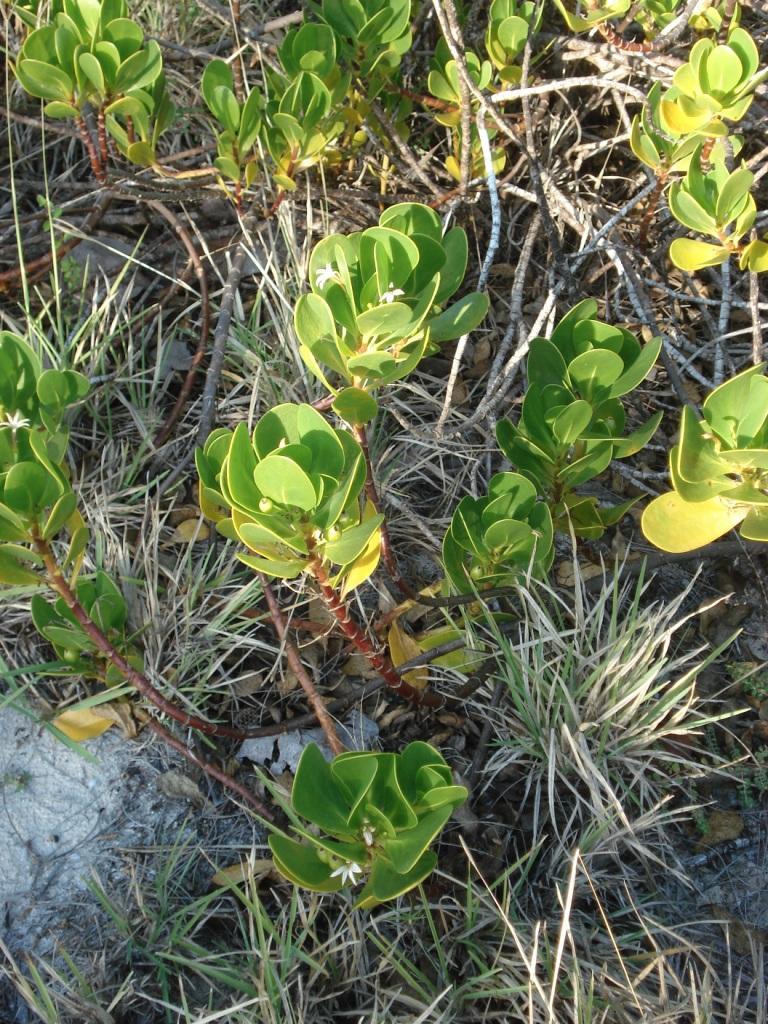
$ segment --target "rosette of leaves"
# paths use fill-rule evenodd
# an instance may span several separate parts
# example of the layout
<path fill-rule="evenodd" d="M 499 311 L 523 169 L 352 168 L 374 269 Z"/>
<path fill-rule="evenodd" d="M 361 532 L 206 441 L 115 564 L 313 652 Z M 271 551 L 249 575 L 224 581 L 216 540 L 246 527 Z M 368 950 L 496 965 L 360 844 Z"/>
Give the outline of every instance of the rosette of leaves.
<path fill-rule="evenodd" d="M 269 843 L 277 869 L 292 883 L 317 892 L 336 892 L 365 878 L 365 884 L 354 907 L 367 909 L 403 894 L 422 882 L 434 869 L 438 857 L 429 848 L 453 813 L 467 798 L 467 788 L 453 784 L 451 770 L 439 752 L 425 742 L 410 742 L 401 753 L 345 752 L 328 763 L 315 743 L 305 748 L 298 765 L 291 795 L 294 829 L 303 843 L 282 834 L 271 835 Z M 299 820 L 304 819 L 321 831 L 318 836 Z"/>
<path fill-rule="evenodd" d="M 711 169 L 705 172 L 701 169 L 700 144 L 694 152 L 685 178 L 671 186 L 668 198 L 669 209 L 677 221 L 692 230 L 715 237 L 716 243 L 686 238 L 675 239 L 670 245 L 670 257 L 675 265 L 684 270 L 691 271 L 724 263 L 735 252 L 740 250 L 739 240 L 749 232 L 756 218 L 756 204 L 750 190 L 755 177 L 745 164 L 730 173 L 726 164 L 724 147 L 717 144 L 711 155 Z M 757 254 L 752 250 L 747 252 L 742 262 L 751 269 L 759 269 L 751 263 Z"/>
<path fill-rule="evenodd" d="M 360 502 L 366 470 L 361 447 L 347 431 L 333 429 L 318 412 L 307 405 L 282 404 L 264 414 L 251 434 L 242 423 L 233 432 L 222 428 L 212 432 L 203 449 L 196 451 L 202 511 L 226 537 L 241 541 L 251 553 L 237 555 L 248 566 L 267 575 L 288 579 L 310 571 L 318 562 L 339 565 L 336 580 L 344 580 L 345 593 L 361 583 L 373 572 L 378 561 L 382 516 Z"/>
<path fill-rule="evenodd" d="M 462 499 L 455 510 L 443 542 L 443 563 L 448 581 L 457 592 L 462 593 L 511 585 L 529 572 L 538 577 L 545 575 L 553 560 L 553 525 L 548 505 L 537 501 L 536 487 L 529 479 L 517 473 L 503 472 L 495 475 L 490 482 L 487 496 L 477 499 L 467 496 Z"/>
<path fill-rule="evenodd" d="M 316 12 L 321 19 L 334 33 L 339 62 L 364 84 L 367 97 L 374 98 L 397 70 L 404 54 L 408 52 L 412 44 L 412 36 L 410 28 L 411 0 L 345 0 L 344 4 L 335 0 L 323 0 Z"/>
<path fill-rule="evenodd" d="M 726 13 L 727 8 L 731 6 L 730 23 L 734 27 L 740 24 L 741 18 L 741 9 L 738 3 L 733 4 L 732 0 L 718 0 L 718 2 L 712 2 L 705 6 L 696 4 L 696 8 L 689 18 L 688 23 L 691 28 L 698 32 L 720 32 Z"/>
<path fill-rule="evenodd" d="M 109 687 L 124 682 L 124 677 L 106 657 L 97 649 L 65 602 L 60 597 L 52 604 L 36 593 L 31 600 L 31 612 L 34 625 L 40 634 L 51 643 L 59 659 L 67 664 L 67 671 L 98 679 Z M 122 593 L 106 573 L 99 571 L 91 578 L 78 579 L 74 589 L 79 603 L 116 650 L 138 671 L 143 671 L 143 657 L 127 637 L 127 608 Z"/>
<path fill-rule="evenodd" d="M 389 208 L 381 215 L 378 226 L 348 235 L 332 235 L 317 244 L 310 258 L 309 273 L 312 292 L 299 298 L 295 311 L 295 326 L 303 361 L 335 397 L 334 409 L 352 425 L 371 421 L 378 409 L 371 392 L 408 375 L 432 346 L 455 339 L 477 327 L 488 310 L 488 296 L 473 292 L 446 306 L 463 281 L 469 251 L 465 232 L 457 226 L 444 232 L 438 215 L 426 205 L 405 202 Z M 339 391 L 329 378 L 340 379 L 346 387 Z"/>
<path fill-rule="evenodd" d="M 258 151 L 256 147 L 262 127 L 263 96 L 258 89 L 252 89 L 247 99 L 241 105 L 235 94 L 233 74 L 230 65 L 219 58 L 209 61 L 202 76 L 201 87 L 203 98 L 208 108 L 223 130 L 216 132 L 217 154 L 214 165 L 221 178 L 249 188 L 258 174 Z"/>
<path fill-rule="evenodd" d="M 174 109 L 161 86 L 162 58 L 159 46 L 153 39 L 145 44 L 142 28 L 129 17 L 125 0 L 64 0 L 54 10 L 49 23 L 33 30 L 26 38 L 16 64 L 16 75 L 23 88 L 32 95 L 46 101 L 45 112 L 49 117 L 79 120 L 89 106 L 104 114 L 106 127 L 128 158 L 142 164 L 153 162 L 155 139 L 172 118 Z M 126 121 L 128 126 L 123 129 L 118 118 Z"/>
<path fill-rule="evenodd" d="M 38 536 L 46 540 L 56 536 L 66 525 L 72 537 L 67 561 L 74 561 L 83 550 L 87 537 L 87 531 L 76 508 L 76 500 L 63 467 L 69 435 L 62 422 L 67 407 L 81 400 L 88 392 L 88 380 L 75 371 L 43 370 L 38 356 L 22 338 L 5 331 L 0 333 L 0 582 L 8 584 L 37 584 L 42 581 L 33 567 L 41 564 L 41 558 L 27 546 Z"/>
<path fill-rule="evenodd" d="M 656 82 L 649 92 L 646 105 L 640 114 L 634 116 L 630 134 L 630 145 L 635 156 L 659 177 L 665 177 L 672 173 L 685 173 L 690 163 L 692 155 L 699 145 L 699 139 L 695 136 L 672 139 L 662 131 L 659 119 L 659 104 L 662 93 L 661 83 Z"/>
<path fill-rule="evenodd" d="M 575 489 L 601 474 L 614 458 L 625 458 L 644 448 L 656 430 L 662 415 L 661 411 L 636 430 L 624 437 L 626 414 L 620 398 L 634 390 L 647 376 L 660 352 L 661 340 L 657 338 L 642 346 L 630 332 L 596 320 L 597 302 L 588 298 L 569 311 L 557 325 L 550 339 L 536 338 L 531 341 L 527 364 L 528 384 L 518 424 L 502 419 L 497 425 L 497 439 L 501 449 L 518 471 L 530 480 L 550 507 L 555 529 L 566 534 L 572 529 L 577 536 L 594 539 L 621 518 L 634 501 L 607 508 L 599 506 L 596 498 L 579 495 Z"/>
<path fill-rule="evenodd" d="M 768 378 L 763 374 L 764 363 L 741 372 L 712 391 L 703 403 L 701 420 L 689 406 L 683 409 L 679 440 L 670 453 L 670 474 L 673 490 L 654 499 L 643 511 L 642 532 L 655 545 L 665 551 L 684 552 L 706 545 L 736 526 L 744 539 L 768 542 Z"/>
<path fill-rule="evenodd" d="M 489 21 L 485 39 L 486 51 L 498 74 L 501 81 L 510 85 L 518 85 L 521 79 L 521 67 L 514 63 L 522 51 L 530 34 L 538 29 L 543 9 L 532 0 L 493 0 L 489 10 Z"/>
<path fill-rule="evenodd" d="M 460 168 L 462 103 L 458 69 L 445 40 L 440 38 L 430 62 L 430 70 L 427 82 L 429 93 L 442 104 L 442 108 L 431 111 L 436 121 L 450 129 L 452 153 L 445 161 L 445 167 L 449 174 L 457 180 L 461 178 Z M 479 90 L 485 90 L 493 79 L 493 67 L 489 60 L 482 61 L 473 51 L 465 51 L 465 57 L 468 74 Z M 479 137 L 473 118 L 470 141 L 470 164 L 472 177 L 485 176 L 485 165 Z M 496 149 L 491 152 L 494 171 L 499 172 L 504 168 L 505 158 L 504 150 Z M 497 132 L 490 126 L 487 133 L 492 140 Z M 477 100 L 471 99 L 473 114 L 477 109 Z"/>
<path fill-rule="evenodd" d="M 659 117 L 662 128 L 673 137 L 694 134 L 707 137 L 722 137 L 729 133 L 725 121 L 735 122 L 743 118 L 752 102 L 755 88 L 768 75 L 768 69 L 758 73 L 759 55 L 755 42 L 746 30 L 737 26 L 730 32 L 726 43 L 717 44 L 710 38 L 701 39 L 694 44 L 687 62 L 675 71 L 672 87 L 664 92 L 659 105 Z"/>
<path fill-rule="evenodd" d="M 283 190 L 292 191 L 296 189 L 295 174 L 319 163 L 345 127 L 345 121 L 336 95 L 338 84 L 332 91 L 317 73 L 301 70 L 294 78 L 270 77 L 272 99 L 267 102 L 264 123 L 264 138 L 275 169 L 271 177 Z"/>

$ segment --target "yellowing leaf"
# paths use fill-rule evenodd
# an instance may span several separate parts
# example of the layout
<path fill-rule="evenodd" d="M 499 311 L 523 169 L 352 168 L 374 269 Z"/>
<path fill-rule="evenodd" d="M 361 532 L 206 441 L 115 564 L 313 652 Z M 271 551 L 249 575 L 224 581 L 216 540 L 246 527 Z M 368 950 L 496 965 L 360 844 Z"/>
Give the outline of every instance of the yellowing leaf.
<path fill-rule="evenodd" d="M 274 865 L 271 857 L 252 860 L 246 859 L 217 871 L 211 879 L 212 885 L 224 887 L 251 879 L 260 879 L 274 872 Z"/>
<path fill-rule="evenodd" d="M 79 742 L 99 736 L 116 723 L 100 714 L 96 709 L 86 708 L 77 708 L 70 710 L 64 711 L 53 720 L 52 724 L 73 741 Z"/>
<path fill-rule="evenodd" d="M 377 528 L 370 537 L 363 550 L 349 568 L 345 568 L 338 576 L 334 582 L 335 586 L 343 576 L 343 583 L 341 594 L 343 599 L 353 590 L 364 582 L 373 574 L 379 563 L 381 551 L 381 532 Z M 378 513 L 372 502 L 367 499 L 361 521 L 365 522 Z"/>
<path fill-rule="evenodd" d="M 677 238 L 671 244 L 669 252 L 672 262 L 679 268 L 689 273 L 705 267 L 719 265 L 725 262 L 730 256 L 730 251 L 727 247 L 694 239 L 684 238 Z"/>
<path fill-rule="evenodd" d="M 179 523 L 170 539 L 170 543 L 175 544 L 181 544 L 198 543 L 207 540 L 210 535 L 209 527 L 203 522 L 196 518 L 190 518 Z"/>
<path fill-rule="evenodd" d="M 388 642 L 390 654 L 393 663 L 396 667 L 423 653 L 417 641 L 404 631 L 396 620 L 390 627 L 388 633 Z M 428 666 L 422 666 L 405 673 L 403 677 L 407 683 L 418 689 L 424 688 L 428 681 Z"/>
<path fill-rule="evenodd" d="M 648 540 L 662 550 L 675 553 L 691 551 L 715 541 L 745 518 L 749 510 L 748 506 L 736 504 L 718 496 L 701 502 L 685 502 L 675 491 L 664 494 L 652 501 L 644 510 L 641 521 L 642 531 Z"/>

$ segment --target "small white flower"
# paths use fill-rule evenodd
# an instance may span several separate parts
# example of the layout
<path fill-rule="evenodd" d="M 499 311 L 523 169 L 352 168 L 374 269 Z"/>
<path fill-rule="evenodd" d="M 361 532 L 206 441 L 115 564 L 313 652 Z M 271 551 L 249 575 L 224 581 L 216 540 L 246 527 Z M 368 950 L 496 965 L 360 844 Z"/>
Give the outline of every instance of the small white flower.
<path fill-rule="evenodd" d="M 18 412 L 12 412 L 14 413 L 7 414 L 4 420 L 0 421 L 0 428 L 10 428 L 15 436 L 17 429 L 28 427 L 30 426 L 30 420 L 23 416 Z"/>
<path fill-rule="evenodd" d="M 356 862 L 348 862 L 343 864 L 331 872 L 331 877 L 341 877 L 342 885 L 349 883 L 355 885 L 359 880 L 354 876 L 363 874 L 363 870 Z"/>
<path fill-rule="evenodd" d="M 403 290 L 399 288 L 394 288 L 391 281 L 389 285 L 389 290 L 380 296 L 380 301 L 383 303 L 391 303 L 397 298 L 405 294 Z"/>
<path fill-rule="evenodd" d="M 363 826 L 362 833 L 364 841 L 367 847 L 373 846 L 375 840 L 376 828 L 367 823 Z"/>
<path fill-rule="evenodd" d="M 322 288 L 330 282 L 338 280 L 338 274 L 330 263 L 316 272 L 316 288 Z"/>

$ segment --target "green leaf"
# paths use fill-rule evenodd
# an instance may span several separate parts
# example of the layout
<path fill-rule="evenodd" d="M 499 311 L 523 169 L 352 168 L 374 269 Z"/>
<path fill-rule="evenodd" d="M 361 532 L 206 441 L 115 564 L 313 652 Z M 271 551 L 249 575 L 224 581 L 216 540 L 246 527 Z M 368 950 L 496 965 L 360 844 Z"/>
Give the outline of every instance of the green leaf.
<path fill-rule="evenodd" d="M 308 845 L 301 844 L 283 835 L 272 835 L 267 839 L 274 858 L 275 865 L 282 875 L 295 884 L 316 892 L 338 892 L 341 888 L 341 877 L 331 878 L 331 868 L 325 861 L 321 860 L 316 849 Z"/>
<path fill-rule="evenodd" d="M 343 530 L 340 539 L 326 543 L 323 552 L 326 557 L 337 564 L 346 565 L 356 559 L 365 548 L 370 538 L 379 527 L 384 519 L 383 515 L 377 514 L 353 527 Z"/>
<path fill-rule="evenodd" d="M 79 66 L 100 97 L 106 96 L 106 86 L 103 71 L 100 63 L 96 56 L 89 52 L 81 53 L 78 59 Z"/>
<path fill-rule="evenodd" d="M 270 559 L 238 553 L 237 559 L 255 571 L 280 579 L 294 579 L 306 570 L 306 560 L 288 559 L 284 560 Z"/>
<path fill-rule="evenodd" d="M 25 59 L 18 62 L 17 71 L 17 78 L 25 90 L 35 97 L 43 99 L 71 103 L 74 97 L 74 85 L 72 79 L 57 67 L 37 60 Z"/>
<path fill-rule="evenodd" d="M 349 835 L 348 821 L 351 809 L 335 780 L 329 765 L 317 744 L 311 742 L 303 751 L 297 767 L 291 795 L 292 805 L 297 813 L 322 829 L 336 835 Z"/>
<path fill-rule="evenodd" d="M 318 495 L 310 478 L 295 461 L 278 454 L 271 454 L 258 463 L 253 472 L 253 479 L 260 492 L 266 497 L 280 504 L 298 508 L 304 511 L 309 511 L 316 507 L 318 500 Z"/>
<path fill-rule="evenodd" d="M 352 425 L 364 425 L 374 419 L 378 411 L 378 405 L 376 401 L 368 392 L 356 387 L 350 387 L 339 392 L 334 401 L 332 407 L 337 414 L 348 423 Z"/>
<path fill-rule="evenodd" d="M 56 536 L 65 525 L 75 511 L 77 504 L 76 497 L 72 491 L 66 491 L 58 500 L 55 504 L 50 514 L 43 530 L 43 539 L 49 540 Z"/>
<path fill-rule="evenodd" d="M 610 389 L 620 378 L 624 369 L 623 359 L 614 352 L 604 349 L 593 349 L 575 357 L 568 365 L 568 375 L 575 390 L 587 400 L 591 400 L 603 393 L 610 393 Z"/>
<path fill-rule="evenodd" d="M 475 292 L 465 296 L 436 317 L 428 321 L 430 341 L 435 342 L 442 342 L 456 339 L 472 331 L 480 324 L 487 314 L 490 305 L 488 294 Z"/>
<path fill-rule="evenodd" d="M 609 392 L 609 397 L 618 398 L 634 390 L 649 374 L 661 351 L 662 340 L 659 336 L 648 341 L 643 347 L 640 354 L 612 385 Z"/>
<path fill-rule="evenodd" d="M 13 585 L 40 585 L 43 581 L 40 576 L 7 551 L 4 544 L 0 551 L 0 584 Z"/>
<path fill-rule="evenodd" d="M 132 55 L 120 66 L 115 81 L 115 92 L 123 92 L 144 88 L 153 84 L 162 72 L 162 56 L 159 46 L 156 41 L 150 40 L 146 48 Z"/>
<path fill-rule="evenodd" d="M 374 865 L 369 882 L 364 888 L 355 905 L 356 909 L 367 909 L 387 900 L 393 899 L 413 888 L 425 879 L 434 869 L 437 863 L 437 855 L 430 851 L 425 853 L 413 868 L 406 874 L 398 873 L 384 858 L 378 858 Z"/>
<path fill-rule="evenodd" d="M 69 119 L 79 116 L 79 109 L 72 104 L 59 101 L 51 101 L 44 106 L 44 111 L 47 116 L 56 119 Z"/>
<path fill-rule="evenodd" d="M 588 427 L 592 419 L 593 414 L 591 405 L 587 402 L 582 400 L 576 400 L 562 411 L 556 418 L 552 426 L 553 433 L 560 443 L 566 445 L 572 445 Z"/>

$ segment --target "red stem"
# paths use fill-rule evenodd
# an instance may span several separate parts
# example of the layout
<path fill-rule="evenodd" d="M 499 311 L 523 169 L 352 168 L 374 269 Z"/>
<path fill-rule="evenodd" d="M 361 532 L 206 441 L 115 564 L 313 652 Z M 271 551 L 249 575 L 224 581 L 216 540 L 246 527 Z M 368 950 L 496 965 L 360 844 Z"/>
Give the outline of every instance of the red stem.
<path fill-rule="evenodd" d="M 101 162 L 92 138 L 82 117 L 78 116 L 75 120 L 75 123 L 88 155 L 90 161 L 92 172 L 98 181 L 102 183 L 106 182 L 106 174 Z"/>
<path fill-rule="evenodd" d="M 98 112 L 97 119 L 98 139 L 100 159 L 102 167 L 106 169 L 109 158 L 107 144 L 104 109 L 100 108 Z"/>
<path fill-rule="evenodd" d="M 327 606 L 335 617 L 343 633 L 368 660 L 385 681 L 389 687 L 418 706 L 441 707 L 445 704 L 443 697 L 414 688 L 399 675 L 387 655 L 374 647 L 370 639 L 352 619 L 346 604 L 331 585 L 326 570 L 319 558 L 315 557 L 308 566 L 308 570 L 317 583 Z"/>
<path fill-rule="evenodd" d="M 65 579 L 48 543 L 38 535 L 34 539 L 34 547 L 43 560 L 47 575 L 47 583 L 61 597 L 93 644 L 138 691 L 159 709 L 183 726 L 193 728 L 202 733 L 238 739 L 248 739 L 248 733 L 242 730 L 208 722 L 186 712 L 165 698 L 144 675 L 131 666 L 90 618 Z"/>
<path fill-rule="evenodd" d="M 260 815 L 270 821 L 274 821 L 274 815 L 253 793 L 226 773 L 195 753 L 154 718 L 148 717 L 146 724 L 149 729 L 162 738 L 164 742 L 180 753 L 188 760 L 234 793 L 238 795 L 254 808 Z"/>

